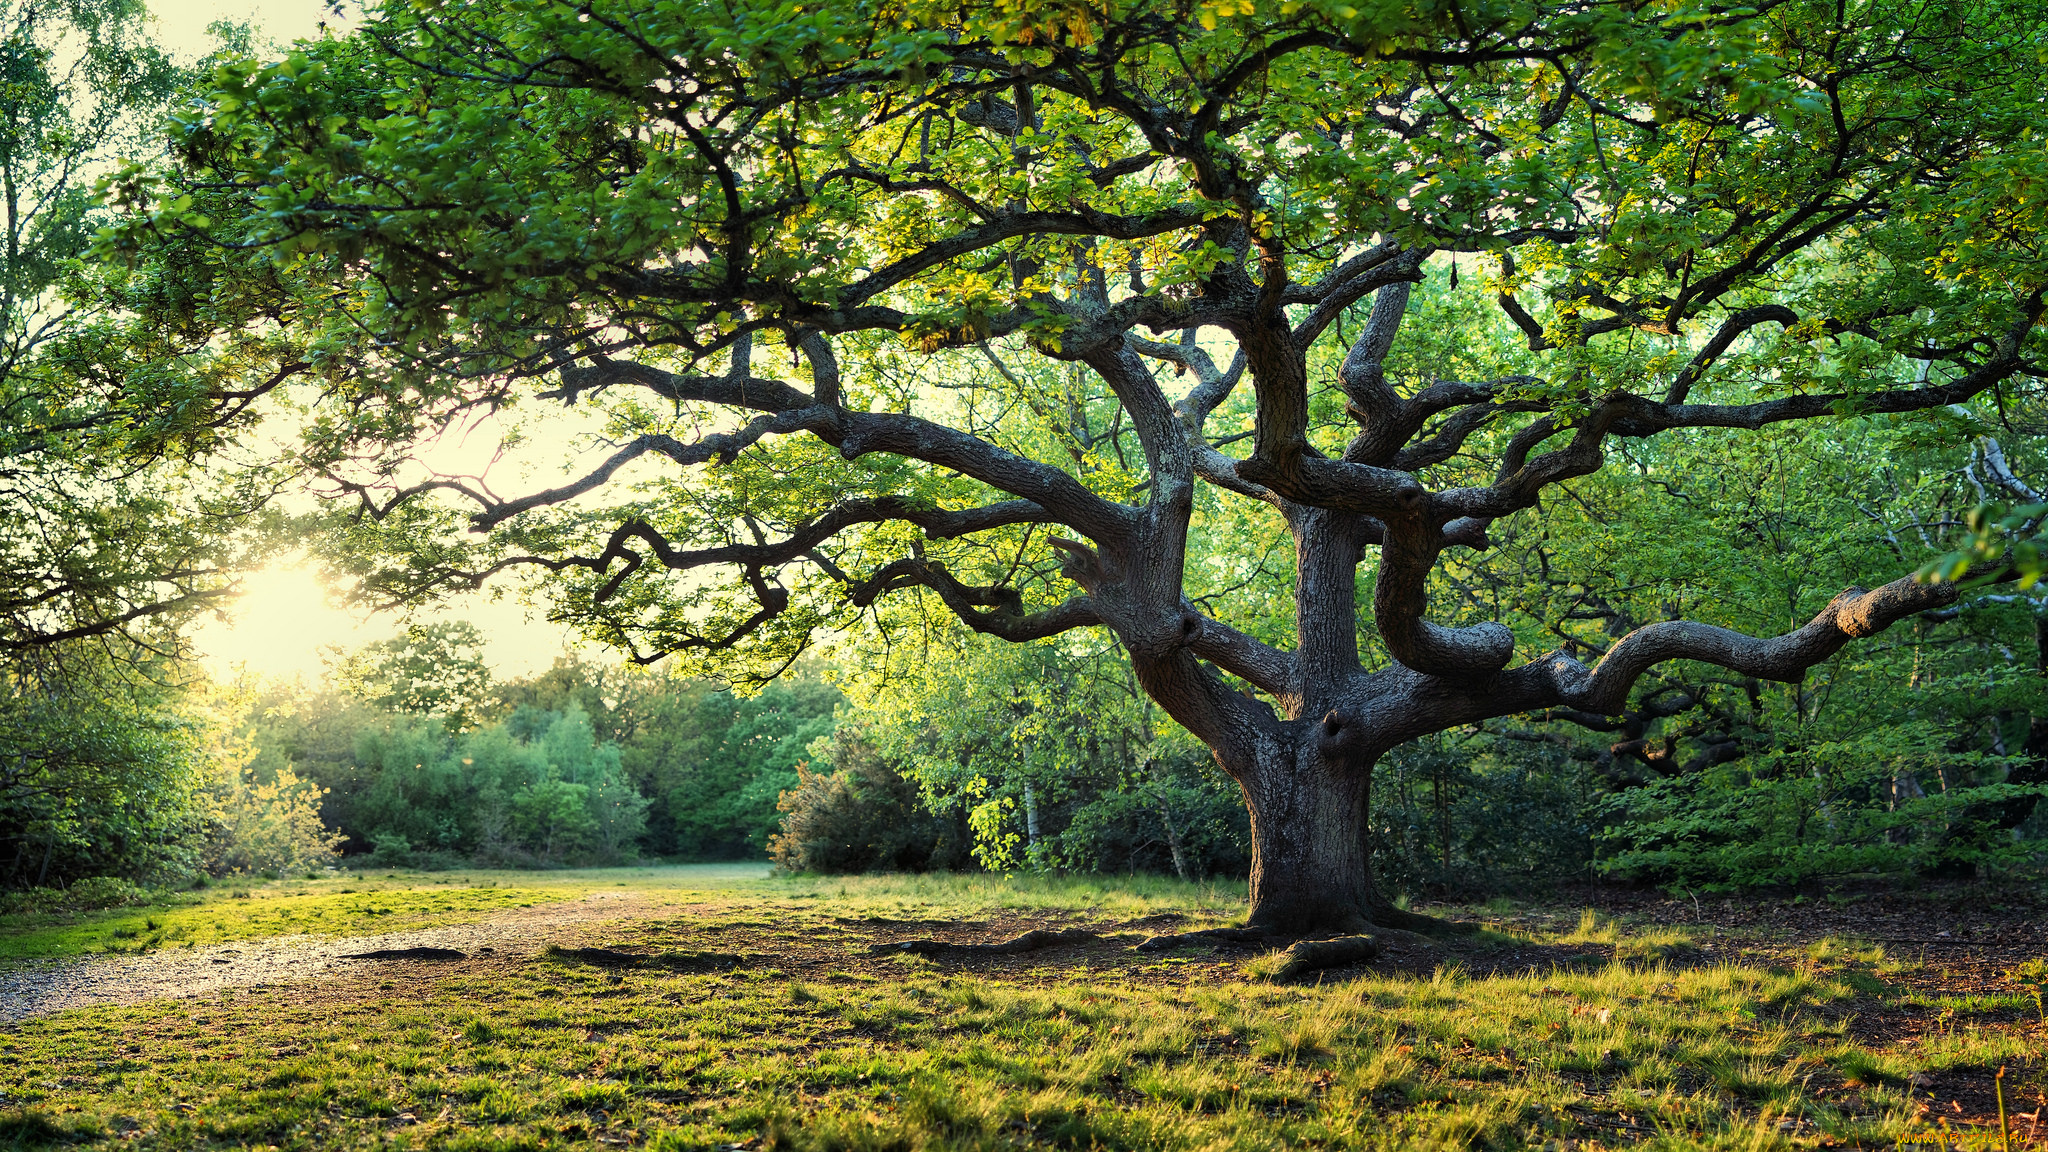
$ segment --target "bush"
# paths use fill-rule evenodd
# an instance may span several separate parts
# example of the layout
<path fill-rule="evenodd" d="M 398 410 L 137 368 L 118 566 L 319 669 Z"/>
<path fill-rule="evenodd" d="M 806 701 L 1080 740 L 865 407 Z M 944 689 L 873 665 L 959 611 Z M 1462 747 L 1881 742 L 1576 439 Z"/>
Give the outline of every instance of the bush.
<path fill-rule="evenodd" d="M 85 911 L 116 907 L 138 902 L 148 897 L 145 890 L 125 880 L 114 877 L 89 877 L 76 882 L 66 889 L 40 887 L 0 894 L 0 913 Z"/>
<path fill-rule="evenodd" d="M 1630 878 L 1716 889 L 1789 884 L 1849 874 L 2002 871 L 2026 863 L 2040 849 L 1991 818 L 2005 807 L 2027 805 L 2048 790 L 2048 785 L 2012 783 L 2014 758 L 1949 751 L 1942 734 L 1927 725 L 1883 726 L 1847 739 L 1779 750 L 1705 772 L 1658 781 L 1611 797 L 1605 840 L 1614 850 L 1601 863 L 1604 870 Z M 1920 776 L 1945 780 L 1942 790 L 1928 794 L 1916 782 Z"/>
<path fill-rule="evenodd" d="M 798 765 L 798 787 L 781 793 L 777 806 L 783 814 L 781 829 L 770 838 L 769 853 L 780 870 L 791 872 L 931 871 L 966 867 L 971 837 L 961 820 L 934 816 L 921 802 L 916 785 L 885 760 L 851 725 L 814 744 L 812 751 L 832 767 L 825 773 Z"/>
<path fill-rule="evenodd" d="M 270 781 L 258 781 L 246 766 L 249 756 L 228 757 L 219 771 L 212 794 L 203 864 L 209 875 L 220 876 L 266 873 L 274 876 L 284 871 L 317 868 L 339 860 L 338 846 L 346 837 L 329 829 L 321 820 L 321 798 L 325 790 L 300 778 L 290 768 L 276 770 Z"/>
<path fill-rule="evenodd" d="M 400 833 L 385 831 L 374 834 L 371 839 L 373 847 L 367 858 L 368 865 L 375 867 L 412 867 L 416 862 L 412 840 Z"/>
<path fill-rule="evenodd" d="M 1113 764 L 1098 764 L 1093 772 L 1063 785 L 1039 802 L 1043 829 L 1036 852 L 1024 851 L 1031 866 L 1097 873 L 1136 872 L 1175 874 L 1188 881 L 1216 875 L 1243 875 L 1250 865 L 1250 824 L 1239 787 L 1214 767 L 1207 756 L 1178 743 L 1164 755 L 1118 772 Z"/>
<path fill-rule="evenodd" d="M 1506 890 L 1523 891 L 1584 874 L 1593 854 L 1595 808 L 1601 785 L 1594 770 L 1555 745 L 1532 745 L 1482 738 L 1467 743 L 1438 735 L 1394 748 L 1375 768 L 1371 824 L 1374 877 L 1386 892 L 1474 897 Z"/>

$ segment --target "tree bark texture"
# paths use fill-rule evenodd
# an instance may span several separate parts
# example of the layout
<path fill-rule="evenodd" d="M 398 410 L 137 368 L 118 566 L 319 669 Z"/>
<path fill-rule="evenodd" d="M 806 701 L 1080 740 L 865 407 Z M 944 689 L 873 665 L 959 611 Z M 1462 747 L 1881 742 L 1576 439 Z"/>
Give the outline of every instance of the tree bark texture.
<path fill-rule="evenodd" d="M 1313 736 L 1298 743 L 1261 742 L 1253 759 L 1237 771 L 1250 816 L 1253 846 L 1250 880 L 1251 924 L 1276 934 L 1363 930 L 1371 925 L 1374 898 L 1368 835 L 1371 765 L 1324 755 Z"/>

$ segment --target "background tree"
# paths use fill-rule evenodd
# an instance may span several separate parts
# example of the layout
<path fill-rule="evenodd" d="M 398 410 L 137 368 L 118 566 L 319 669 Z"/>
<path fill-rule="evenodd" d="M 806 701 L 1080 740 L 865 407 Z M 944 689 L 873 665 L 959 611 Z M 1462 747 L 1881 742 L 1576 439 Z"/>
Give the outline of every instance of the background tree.
<path fill-rule="evenodd" d="M 1991 408 L 2038 383 L 2043 303 L 2036 9 L 2002 2 L 1775 4 L 1756 10 L 1505 2 L 1423 11 L 1387 5 L 1138 3 L 962 18 L 943 8 L 603 2 L 575 7 L 531 1 L 491 7 L 389 6 L 353 38 L 223 67 L 174 128 L 183 170 L 130 176 L 127 251 L 210 236 L 227 251 L 264 250 L 297 293 L 288 323 L 327 382 L 300 458 L 360 511 L 341 537 L 371 590 L 405 600 L 519 569 L 544 574 L 556 614 L 638 654 L 689 653 L 711 671 L 771 675 L 820 628 L 907 592 L 1008 641 L 1103 627 L 1117 638 L 1144 693 L 1203 743 L 1241 788 L 1252 820 L 1252 921 L 1282 931 L 1406 923 L 1372 886 L 1365 832 L 1374 762 L 1413 738 L 1530 712 L 1609 718 L 1651 668 L 1682 660 L 1781 683 L 1906 617 L 1953 603 L 1958 585 L 1901 577 L 1870 592 L 1802 590 L 1764 640 L 1678 611 L 1618 635 L 1590 667 L 1576 646 L 1480 613 L 1438 614 L 1459 556 L 1543 515 L 1621 446 L 1811 421 Z M 537 397 L 602 408 L 611 441 L 590 470 L 521 497 L 422 468 L 413 446 L 450 424 Z M 1445 339 L 1408 322 L 1412 285 L 1439 274 L 1492 307 L 1490 357 L 1509 371 L 1474 378 L 1399 370 L 1405 351 Z M 1258 565 L 1286 568 L 1285 602 L 1233 595 Z M 1032 439 L 1004 428 L 1017 409 L 1044 415 Z"/>
<path fill-rule="evenodd" d="M 1159 711 L 1136 683 L 1128 660 L 1109 637 L 1081 635 L 1019 645 L 973 634 L 949 619 L 922 620 L 913 608 L 890 614 L 900 629 L 877 629 L 852 641 L 842 662 L 862 728 L 857 740 L 915 782 L 928 811 L 961 817 L 973 833 L 973 856 L 983 867 L 1094 872 L 1162 871 L 1192 881 L 1220 873 L 1242 873 L 1249 849 L 1237 787 L 1214 770 L 1205 749 Z M 855 753 L 849 765 L 858 771 L 866 758 Z"/>
<path fill-rule="evenodd" d="M 341 660 L 337 677 L 343 689 L 376 708 L 441 717 L 454 728 L 468 726 L 472 715 L 491 696 L 492 675 L 483 655 L 484 636 L 468 621 L 445 621 L 411 625 L 404 636 L 373 643 Z"/>
<path fill-rule="evenodd" d="M 216 358 L 231 373 L 249 367 L 243 359 L 207 356 L 204 334 L 174 333 L 167 313 L 141 324 L 132 309 L 145 297 L 161 301 L 160 282 L 86 257 L 96 232 L 109 218 L 94 185 L 117 159 L 159 152 L 160 109 L 179 83 L 191 80 L 146 35 L 147 8 L 137 0 L 12 0 L 0 5 L 0 269 L 0 544 L 0 655 L 98 637 L 112 638 L 105 651 L 176 649 L 176 624 L 230 593 L 228 577 L 242 542 L 228 528 L 261 504 L 266 481 L 260 470 L 204 478 L 185 449 L 235 418 L 233 397 L 125 385 L 163 370 L 185 371 Z"/>
<path fill-rule="evenodd" d="M 0 3 L 0 743 L 0 855 L 5 885 L 57 885 L 92 876 L 172 878 L 200 861 L 185 835 L 200 825 L 207 764 L 195 751 L 198 725 L 171 684 L 181 679 L 179 626 L 231 593 L 230 574 L 252 551 L 245 535 L 227 530 L 260 505 L 270 489 L 262 468 L 207 478 L 173 438 L 211 435 L 233 419 L 234 398 L 171 388 L 123 390 L 176 357 L 181 374 L 205 362 L 209 327 L 194 345 L 173 339 L 165 317 L 143 324 L 129 307 L 153 280 L 86 257 L 96 231 L 108 218 L 94 184 L 119 157 L 161 153 L 159 112 L 180 81 L 191 79 L 152 45 L 141 0 L 9 0 Z M 248 365 L 230 354 L 217 360 L 237 373 Z"/>

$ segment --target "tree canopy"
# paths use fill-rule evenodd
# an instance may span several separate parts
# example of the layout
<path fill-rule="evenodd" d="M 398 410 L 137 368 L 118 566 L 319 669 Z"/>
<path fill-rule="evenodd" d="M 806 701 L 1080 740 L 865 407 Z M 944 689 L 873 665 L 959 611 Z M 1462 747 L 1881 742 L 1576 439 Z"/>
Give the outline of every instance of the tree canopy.
<path fill-rule="evenodd" d="M 1253 822 L 1253 917 L 1276 928 L 1401 922 L 1368 878 L 1363 831 L 1373 764 L 1391 747 L 1446 729 L 1530 713 L 1608 724 L 1657 665 L 1694 660 L 1744 678 L 1794 681 L 1854 640 L 1958 599 L 1955 580 L 1915 580 L 1916 554 L 1875 591 L 1803 588 L 1765 637 L 1732 629 L 1703 555 L 1699 596 L 1630 620 L 1463 595 L 1467 579 L 1620 459 L 1651 483 L 1789 423 L 1862 421 L 1964 439 L 2039 386 L 2048 265 L 2043 249 L 2043 13 L 2012 0 L 1863 3 L 1183 3 L 1002 7 L 976 17 L 936 4 L 510 0 L 494 5 L 386 4 L 354 35 L 220 67 L 171 128 L 179 165 L 124 174 L 125 221 L 105 243 L 145 272 L 175 260 L 212 268 L 202 319 L 246 351 L 239 372 L 199 376 L 202 398 L 293 396 L 309 407 L 296 460 L 353 510 L 334 530 L 368 587 L 401 602 L 527 571 L 563 617 L 645 657 L 681 652 L 722 673 L 772 675 L 826 626 L 893 628 L 929 609 L 1014 642 L 1100 627 L 1117 639 L 1143 692 L 1203 743 L 1244 791 Z M 505 495 L 501 479 L 433 472 L 421 444 L 483 416 L 546 401 L 599 410 L 604 443 L 562 483 Z M 1688 531 L 1681 515 L 1569 558 L 1584 581 Z M 1995 550 L 1970 577 L 2034 576 L 2030 554 Z"/>

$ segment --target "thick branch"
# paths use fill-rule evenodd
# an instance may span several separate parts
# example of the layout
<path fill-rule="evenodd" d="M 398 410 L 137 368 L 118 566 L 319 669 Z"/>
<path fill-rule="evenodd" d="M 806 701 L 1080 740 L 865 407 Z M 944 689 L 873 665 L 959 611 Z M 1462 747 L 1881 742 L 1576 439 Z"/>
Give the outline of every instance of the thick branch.
<path fill-rule="evenodd" d="M 955 615 L 974 630 L 1012 642 L 1042 639 L 1073 629 L 1101 624 L 1101 619 L 1087 596 L 1076 596 L 1052 608 L 1030 613 L 1023 612 L 1021 593 L 1007 586 L 970 586 L 953 577 L 943 564 L 912 557 L 892 562 L 849 590 L 849 602 L 864 608 L 889 591 L 916 586 L 930 588 Z"/>
<path fill-rule="evenodd" d="M 676 374 L 642 365 L 599 357 L 588 367 L 562 369 L 563 387 L 550 395 L 573 401 L 579 394 L 619 384 L 639 385 L 675 403 L 694 402 L 767 411 L 779 416 L 761 432 L 808 431 L 837 448 L 847 460 L 872 452 L 886 452 L 946 468 L 1038 505 L 1049 517 L 1095 539 L 1120 538 L 1131 522 L 1131 510 L 1097 495 L 1065 471 L 1008 451 L 971 434 L 905 413 L 848 411 L 820 401 L 785 382 L 750 376 L 705 377 Z M 833 393 L 837 377 L 820 337 L 808 334 L 802 342 L 820 392 Z"/>
<path fill-rule="evenodd" d="M 1755 638 L 1731 630 L 1693 621 L 1658 622 L 1636 629 L 1615 643 L 1592 669 L 1560 651 L 1508 673 L 1504 679 L 1527 681 L 1552 699 L 1571 708 L 1607 715 L 1621 714 L 1630 688 L 1643 673 L 1658 663 L 1680 659 L 1701 661 L 1764 680 L 1797 682 L 1809 668 L 1833 655 L 1851 640 L 1873 636 L 1903 618 L 1955 602 L 1959 592 L 1955 582 L 1924 583 L 1907 576 L 1870 592 L 1852 587 L 1836 597 L 1811 622 L 1796 631 L 1770 638 Z"/>
<path fill-rule="evenodd" d="M 1675 377 L 1664 401 L 1667 405 L 1684 403 L 1692 388 L 1717 359 L 1741 336 L 1760 323 L 1775 322 L 1788 327 L 1799 322 L 1796 313 L 1782 305 L 1766 305 L 1741 310 L 1730 316 L 1707 344 Z"/>
<path fill-rule="evenodd" d="M 652 451 L 684 466 L 706 463 L 714 459 L 730 464 L 740 452 L 769 433 L 794 431 L 802 425 L 785 417 L 765 416 L 756 418 L 736 432 L 715 434 L 693 443 L 685 443 L 663 434 L 645 434 L 627 443 L 594 470 L 573 482 L 527 496 L 492 504 L 471 517 L 471 531 L 486 531 L 533 508 L 564 502 L 604 485 L 622 466 Z M 463 487 L 463 491 L 475 498 L 480 494 Z"/>
<path fill-rule="evenodd" d="M 1189 649 L 1197 656 L 1277 697 L 1289 691 L 1294 677 L 1295 657 L 1202 614 L 1184 602 L 1184 619 L 1188 621 Z"/>

